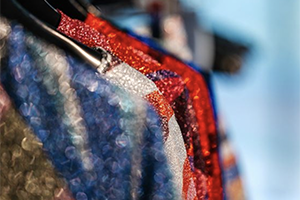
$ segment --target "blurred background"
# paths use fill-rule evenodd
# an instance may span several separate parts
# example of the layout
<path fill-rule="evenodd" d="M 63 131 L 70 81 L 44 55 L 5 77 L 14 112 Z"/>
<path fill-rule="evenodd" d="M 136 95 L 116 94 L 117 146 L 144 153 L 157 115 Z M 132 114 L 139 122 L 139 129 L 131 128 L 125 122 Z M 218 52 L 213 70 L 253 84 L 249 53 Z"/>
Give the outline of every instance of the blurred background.
<path fill-rule="evenodd" d="M 104 15 L 122 27 L 128 28 L 140 34 L 153 37 L 170 51 L 185 60 L 192 60 L 201 66 L 204 70 L 213 71 L 213 83 L 219 115 L 226 125 L 230 140 L 236 152 L 247 199 L 252 200 L 300 200 L 300 38 L 300 0 L 294 0 L 161 0 L 101 1 L 94 0 Z"/>
<path fill-rule="evenodd" d="M 199 13 L 215 28 L 227 34 L 238 34 L 250 39 L 253 47 L 240 72 L 232 76 L 225 76 L 221 74 L 215 74 L 214 81 L 219 109 L 227 121 L 230 131 L 230 137 L 239 159 L 241 169 L 247 196 L 251 200 L 295 200 L 300 198 L 300 127 L 300 97 L 300 30 L 300 1 L 296 0 L 285 1 L 281 0 L 214 0 L 192 1 L 187 0 L 189 7 L 193 4 L 199 8 Z"/>

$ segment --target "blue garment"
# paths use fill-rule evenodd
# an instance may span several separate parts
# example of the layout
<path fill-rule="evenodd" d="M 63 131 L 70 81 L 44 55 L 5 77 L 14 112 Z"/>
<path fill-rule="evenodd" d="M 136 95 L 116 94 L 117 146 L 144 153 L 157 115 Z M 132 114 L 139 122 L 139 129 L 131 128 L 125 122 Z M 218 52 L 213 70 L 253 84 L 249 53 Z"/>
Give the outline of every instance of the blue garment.
<path fill-rule="evenodd" d="M 159 119 L 153 109 L 145 102 L 139 98 L 130 96 L 122 90 L 104 80 L 92 67 L 63 51 L 34 36 L 19 25 L 13 23 L 11 33 L 8 39 L 8 45 L 7 60 L 1 75 L 1 81 L 20 114 L 43 144 L 43 148 L 55 168 L 67 182 L 70 190 L 76 200 L 97 199 L 157 199 L 176 199 L 171 176 L 163 146 L 162 132 Z"/>

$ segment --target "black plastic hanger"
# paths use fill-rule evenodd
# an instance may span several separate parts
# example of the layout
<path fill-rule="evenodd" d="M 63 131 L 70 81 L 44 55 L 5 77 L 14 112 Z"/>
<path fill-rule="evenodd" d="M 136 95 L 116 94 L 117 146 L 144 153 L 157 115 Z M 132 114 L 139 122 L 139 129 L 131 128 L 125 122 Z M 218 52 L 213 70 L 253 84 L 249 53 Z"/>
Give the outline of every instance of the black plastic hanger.
<path fill-rule="evenodd" d="M 74 19 L 77 19 L 83 21 L 86 19 L 88 13 L 87 9 L 77 2 L 78 1 L 72 0 L 47 0 L 54 8 L 62 10 L 65 14 Z"/>
<path fill-rule="evenodd" d="M 16 20 L 22 24 L 29 30 L 38 36 L 50 42 L 55 44 L 59 47 L 66 50 L 76 56 L 82 59 L 92 66 L 97 69 L 102 65 L 102 60 L 105 56 L 106 52 L 102 51 L 101 49 L 96 51 L 68 37 L 64 35 L 47 25 L 48 24 L 52 26 L 55 24 L 56 20 L 50 21 L 57 18 L 54 17 L 46 18 L 46 24 L 32 14 L 36 13 L 30 13 L 23 7 L 25 0 L 22 5 L 18 2 L 21 0 L 1 0 L 1 14 L 5 17 L 12 20 Z M 49 17 L 50 13 L 44 13 Z M 38 1 L 44 1 L 40 0 Z"/>
<path fill-rule="evenodd" d="M 89 0 L 67 0 L 70 2 L 74 5 L 76 5 L 76 6 L 79 10 L 80 8 L 85 10 L 87 13 L 91 13 L 96 16 L 99 17 L 102 15 L 100 10 L 99 7 L 94 6 Z"/>
<path fill-rule="evenodd" d="M 35 13 L 34 14 L 37 18 L 50 25 L 54 27 L 57 27 L 60 21 L 60 14 L 45 0 L 16 0 L 21 6 L 31 13 Z"/>

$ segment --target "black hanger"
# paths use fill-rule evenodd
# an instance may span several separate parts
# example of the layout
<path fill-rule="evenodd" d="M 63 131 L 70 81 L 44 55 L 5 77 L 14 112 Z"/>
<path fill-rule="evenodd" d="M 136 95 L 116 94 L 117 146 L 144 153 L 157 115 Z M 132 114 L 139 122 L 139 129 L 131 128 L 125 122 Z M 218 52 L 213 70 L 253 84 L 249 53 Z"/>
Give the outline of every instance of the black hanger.
<path fill-rule="evenodd" d="M 74 19 L 77 19 L 81 21 L 84 21 L 89 13 L 91 13 L 95 15 L 95 16 L 99 16 L 101 15 L 99 10 L 93 5 L 88 1 L 84 0 L 47 0 L 51 5 L 53 7 L 56 9 L 59 9 L 65 13 L 65 14 Z"/>
<path fill-rule="evenodd" d="M 23 7 L 31 13 L 35 13 L 34 14 L 37 18 L 50 25 L 54 27 L 57 27 L 60 21 L 60 14 L 45 0 L 18 0 L 15 2 L 17 2 Z"/>
<path fill-rule="evenodd" d="M 88 13 L 87 9 L 80 4 L 76 1 L 74 0 L 47 0 L 54 8 L 62 10 L 62 11 L 70 17 L 74 19 L 77 19 L 83 21 L 86 19 Z"/>
<path fill-rule="evenodd" d="M 243 66 L 245 58 L 251 50 L 251 45 L 246 42 L 235 41 L 215 32 L 213 35 L 214 39 L 214 44 L 215 48 L 214 54 L 215 56 L 213 65 L 213 69 L 215 72 L 219 72 L 229 74 L 235 74 L 239 72 Z"/>
<path fill-rule="evenodd" d="M 99 8 L 99 7 L 94 6 L 89 0 L 67 0 L 70 2 L 74 5 L 79 9 L 84 9 L 87 13 L 91 13 L 96 16 L 99 17 L 103 14 L 100 13 L 102 13 Z"/>
<path fill-rule="evenodd" d="M 1 0 L 1 14 L 5 17 L 12 20 L 16 20 L 25 26 L 29 30 L 44 39 L 50 42 L 55 44 L 59 47 L 66 50 L 76 56 L 82 59 L 92 66 L 97 69 L 102 65 L 102 59 L 106 53 L 100 49 L 96 51 L 68 37 L 62 34 L 44 23 L 32 14 L 27 11 L 22 5 L 25 5 L 25 0 L 21 6 L 18 0 Z M 50 20 L 46 18 L 48 24 L 53 26 L 53 22 L 56 22 Z M 56 19 L 54 17 L 50 19 Z M 26 2 L 33 1 L 31 0 Z"/>

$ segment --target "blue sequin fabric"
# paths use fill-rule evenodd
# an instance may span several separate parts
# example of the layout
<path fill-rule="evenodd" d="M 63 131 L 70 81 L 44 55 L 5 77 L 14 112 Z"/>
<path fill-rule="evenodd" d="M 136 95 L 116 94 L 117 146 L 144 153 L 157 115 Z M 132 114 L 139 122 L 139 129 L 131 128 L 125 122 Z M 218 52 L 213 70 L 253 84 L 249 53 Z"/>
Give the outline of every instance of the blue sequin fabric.
<path fill-rule="evenodd" d="M 95 69 L 64 51 L 40 39 L 24 29 L 21 25 L 11 22 L 11 31 L 7 43 L 7 55 L 5 64 L 2 68 L 1 81 L 17 110 L 28 126 L 42 143 L 43 152 L 47 155 L 57 173 L 65 180 L 73 198 L 77 200 L 124 199 L 177 199 L 174 188 L 163 145 L 161 122 L 153 109 L 146 102 L 139 98 L 128 94 L 121 89 L 107 82 L 99 75 Z"/>

